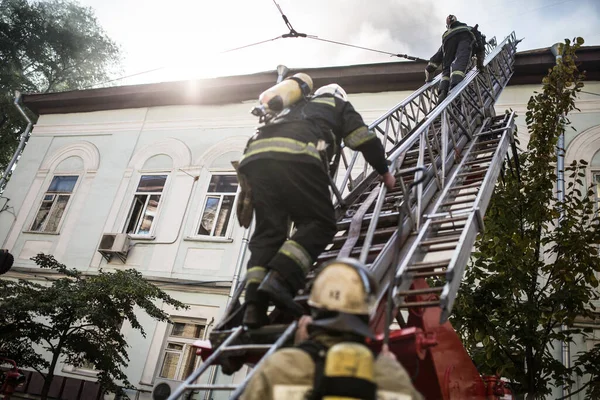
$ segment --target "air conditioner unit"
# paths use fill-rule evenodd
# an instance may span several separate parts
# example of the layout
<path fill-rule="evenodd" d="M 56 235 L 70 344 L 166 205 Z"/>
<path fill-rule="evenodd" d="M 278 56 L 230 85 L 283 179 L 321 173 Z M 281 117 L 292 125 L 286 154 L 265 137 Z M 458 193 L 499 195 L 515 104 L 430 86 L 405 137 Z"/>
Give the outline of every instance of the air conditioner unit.
<path fill-rule="evenodd" d="M 178 386 L 182 384 L 182 382 L 173 380 L 165 379 L 160 379 L 156 381 L 152 390 L 152 400 L 167 400 L 172 393 L 176 390 Z"/>
<path fill-rule="evenodd" d="M 130 239 L 128 235 L 124 233 L 107 233 L 103 234 L 98 247 L 98 251 L 109 263 L 113 256 L 117 256 L 123 263 L 125 263 L 127 255 L 129 249 L 129 245 Z"/>

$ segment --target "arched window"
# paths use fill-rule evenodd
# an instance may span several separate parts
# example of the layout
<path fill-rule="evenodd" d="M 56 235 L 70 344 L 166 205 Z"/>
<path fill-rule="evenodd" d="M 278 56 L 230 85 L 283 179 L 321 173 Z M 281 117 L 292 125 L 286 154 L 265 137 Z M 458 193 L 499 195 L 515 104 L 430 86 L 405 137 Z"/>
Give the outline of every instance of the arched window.
<path fill-rule="evenodd" d="M 239 191 L 237 175 L 232 165 L 232 161 L 239 161 L 242 156 L 243 150 L 247 141 L 247 137 L 233 137 L 220 142 L 208 149 L 197 164 L 206 166 L 210 174 L 206 188 L 206 193 L 201 202 L 202 206 L 199 217 L 192 236 L 200 238 L 207 237 L 230 238 L 233 230 L 236 199 Z"/>
<path fill-rule="evenodd" d="M 168 190 L 169 181 L 174 171 L 189 164 L 191 158 L 189 148 L 181 141 L 171 138 L 147 146 L 138 151 L 131 160 L 129 166 L 132 172 L 130 184 L 132 188 L 130 200 L 125 198 L 125 204 L 128 204 L 127 212 L 122 227 L 122 232 L 139 237 L 153 237 L 155 232 L 161 210 L 164 206 L 166 194 Z"/>

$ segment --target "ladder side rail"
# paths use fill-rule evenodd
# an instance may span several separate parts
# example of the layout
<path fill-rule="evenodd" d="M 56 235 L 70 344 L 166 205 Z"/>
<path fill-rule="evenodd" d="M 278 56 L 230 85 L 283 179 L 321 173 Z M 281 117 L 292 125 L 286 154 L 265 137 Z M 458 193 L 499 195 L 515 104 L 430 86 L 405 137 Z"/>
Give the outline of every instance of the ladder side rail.
<path fill-rule="evenodd" d="M 493 158 L 487 171 L 476 198 L 474 202 L 472 211 L 468 219 L 466 224 L 468 228 L 463 231 L 455 252 L 447 269 L 448 273 L 453 274 L 453 278 L 445 285 L 440 298 L 440 304 L 442 308 L 442 321 L 447 320 L 451 312 L 464 272 L 468 260 L 477 235 L 483 231 L 482 221 L 494 190 L 495 184 L 497 180 L 505 158 L 508 152 L 510 141 L 509 136 L 513 134 L 514 126 L 514 112 L 513 112 L 504 128 L 504 132 L 501 138 Z"/>
<path fill-rule="evenodd" d="M 479 232 L 483 232 L 483 228 L 482 224 L 485 213 L 494 192 L 494 188 L 510 146 L 510 137 L 514 131 L 514 118 L 515 114 L 514 110 L 510 115 L 503 129 L 503 133 L 493 158 L 489 166 L 484 179 L 473 203 L 473 207 L 467 225 L 472 227 L 465 229 L 457 247 L 460 251 L 456 251 L 448 266 L 448 271 L 459 279 L 452 279 L 450 286 L 446 284 L 439 299 L 442 306 L 442 317 L 447 319 L 452 309 L 465 267 L 471 252 L 476 237 Z"/>

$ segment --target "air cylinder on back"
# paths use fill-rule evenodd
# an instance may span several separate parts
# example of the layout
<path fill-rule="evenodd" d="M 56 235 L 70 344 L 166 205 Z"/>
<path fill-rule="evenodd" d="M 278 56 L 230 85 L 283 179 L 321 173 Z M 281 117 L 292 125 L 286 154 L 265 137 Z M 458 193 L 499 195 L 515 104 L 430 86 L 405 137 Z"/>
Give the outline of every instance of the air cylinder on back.
<path fill-rule="evenodd" d="M 252 114 L 261 118 L 261 121 L 267 121 L 274 116 L 297 102 L 312 92 L 313 82 L 309 75 L 302 73 L 298 73 L 286 79 L 263 92 L 259 97 L 259 106 L 254 107 L 251 111 Z"/>

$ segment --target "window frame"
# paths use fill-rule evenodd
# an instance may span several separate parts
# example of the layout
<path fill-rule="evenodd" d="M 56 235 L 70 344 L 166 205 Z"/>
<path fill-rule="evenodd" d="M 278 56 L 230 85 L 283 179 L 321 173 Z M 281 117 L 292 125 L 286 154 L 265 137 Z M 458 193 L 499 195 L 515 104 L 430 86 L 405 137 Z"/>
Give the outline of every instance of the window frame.
<path fill-rule="evenodd" d="M 134 184 L 130 193 L 125 216 L 121 231 L 133 239 L 142 239 L 153 240 L 155 237 L 156 227 L 160 218 L 164 202 L 163 198 L 168 192 L 172 171 L 161 171 L 153 170 L 151 171 L 139 171 L 139 174 L 136 174 L 136 179 L 131 180 Z M 161 196 L 159 200 L 154 219 L 148 234 L 132 233 L 127 233 L 127 230 L 133 210 L 133 202 L 137 194 L 147 194 L 148 198 L 144 206 L 144 210 L 146 208 L 149 201 L 150 196 L 158 194 Z M 155 176 L 157 175 L 165 175 L 166 179 L 161 192 L 138 192 L 137 189 L 143 176 Z M 137 225 L 142 223 L 143 219 L 142 217 Z"/>
<path fill-rule="evenodd" d="M 192 344 L 199 340 L 205 340 L 209 326 L 207 319 L 197 318 L 198 319 L 187 318 L 179 318 L 173 317 L 168 325 L 164 335 L 164 339 L 161 347 L 157 365 L 154 374 L 154 380 L 169 380 L 181 382 L 188 378 L 184 375 L 181 379 L 177 379 L 182 372 L 182 369 L 186 368 L 185 363 L 185 354 L 189 351 L 196 356 L 193 367 L 192 372 L 198 368 L 203 361 L 202 357 L 196 354 L 196 349 Z M 187 324 L 193 324 L 202 326 L 203 331 L 199 338 L 188 338 L 172 335 L 173 329 L 176 323 Z M 170 353 L 179 355 L 173 378 L 163 377 L 161 375 L 166 357 Z M 181 350 L 167 349 L 170 343 L 184 346 Z"/>
<path fill-rule="evenodd" d="M 210 192 L 208 191 L 211 181 L 214 176 L 219 176 L 226 175 L 233 176 L 237 179 L 237 175 L 234 170 L 228 171 L 218 170 L 220 171 L 209 171 L 209 177 L 206 184 L 204 194 L 200 203 L 199 214 L 193 228 L 193 231 L 189 238 L 204 241 L 217 241 L 230 242 L 232 239 L 236 216 L 236 208 L 241 188 L 238 181 L 237 187 L 235 192 Z M 216 214 L 218 216 L 223 201 L 223 197 L 227 195 L 233 195 L 234 197 L 230 218 L 225 229 L 225 236 L 215 236 L 214 232 L 216 228 L 216 222 L 211 230 L 213 232 L 209 235 L 205 235 L 198 233 L 199 230 L 202 223 L 202 218 L 204 214 L 207 199 L 210 197 L 220 196 Z"/>
<path fill-rule="evenodd" d="M 61 172 L 52 174 L 50 179 L 47 184 L 38 201 L 37 206 L 30 221 L 27 225 L 28 229 L 24 230 L 24 233 L 40 234 L 45 235 L 60 235 L 64 223 L 66 219 L 66 216 L 69 212 L 81 181 L 82 175 L 80 172 Z M 70 193 L 64 192 L 55 192 L 53 196 L 69 195 L 69 199 L 61 216 L 55 231 L 50 232 L 33 230 L 33 225 L 40 210 L 54 178 L 60 176 L 77 177 L 75 184 L 71 192 Z M 57 202 L 55 199 L 52 205 L 48 212 L 49 216 L 52 212 L 52 211 L 56 206 Z M 45 227 L 48 221 L 46 220 L 43 225 Z"/>

